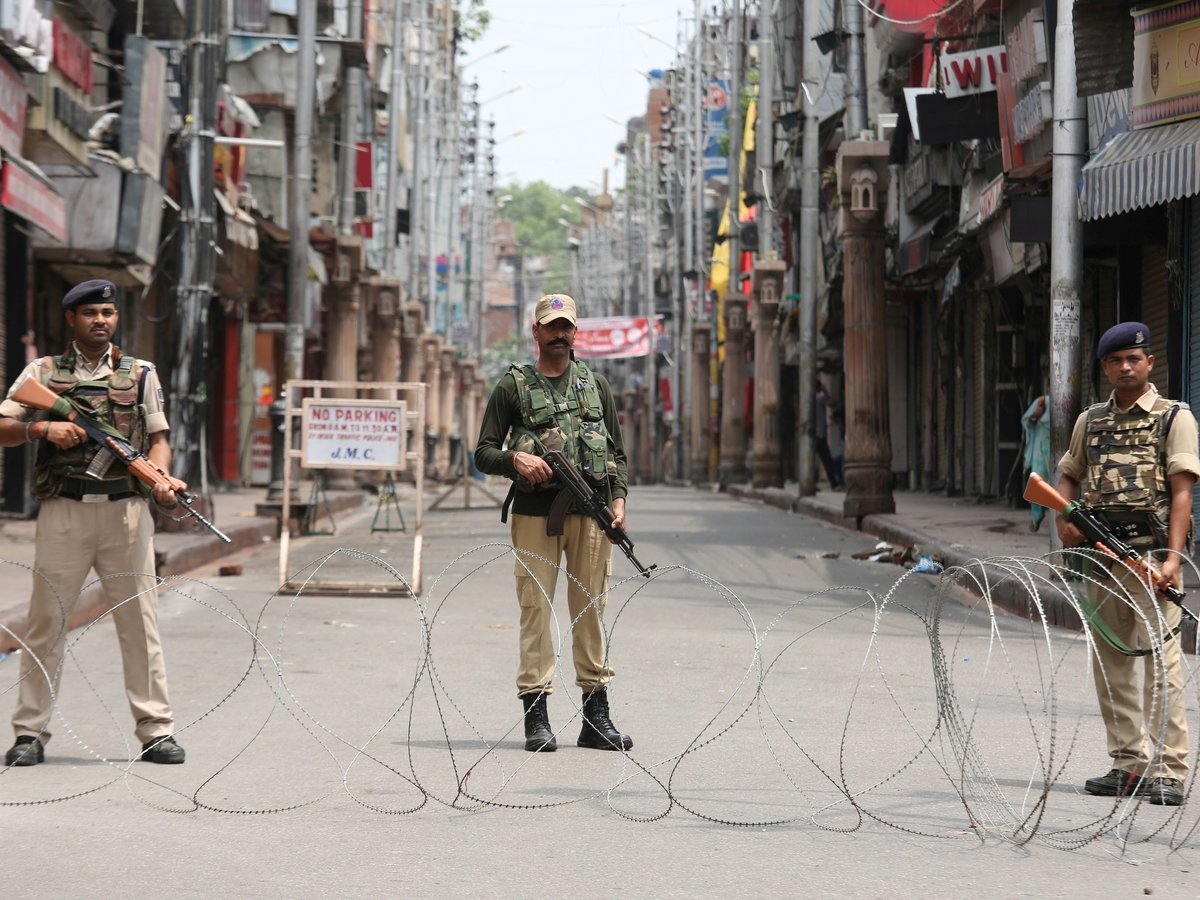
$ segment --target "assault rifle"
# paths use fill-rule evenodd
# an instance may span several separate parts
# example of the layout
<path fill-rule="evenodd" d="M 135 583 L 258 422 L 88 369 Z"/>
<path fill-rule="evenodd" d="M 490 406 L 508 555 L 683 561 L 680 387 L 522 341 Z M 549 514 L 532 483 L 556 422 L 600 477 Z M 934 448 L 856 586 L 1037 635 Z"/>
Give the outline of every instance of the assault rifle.
<path fill-rule="evenodd" d="M 634 565 L 644 577 L 649 578 L 651 570 L 657 568 L 656 564 L 647 567 L 640 563 L 633 553 L 634 544 L 624 529 L 613 525 L 614 514 L 600 495 L 587 482 L 561 450 L 549 450 L 543 457 L 553 471 L 557 480 L 563 487 L 553 501 L 547 523 L 547 535 L 561 535 L 568 508 L 573 501 L 577 511 L 594 519 Z"/>
<path fill-rule="evenodd" d="M 35 379 L 28 379 L 12 395 L 12 399 L 24 405 L 47 412 L 56 417 L 81 427 L 100 448 L 87 470 L 88 474 L 98 478 L 104 473 L 114 460 L 118 460 L 125 465 L 131 475 L 150 488 L 161 482 L 170 482 L 169 476 L 143 453 L 131 445 L 118 432 L 94 420 L 80 410 L 67 398 L 57 394 Z M 194 518 L 224 542 L 231 543 L 231 539 L 221 531 L 194 507 L 195 495 L 182 491 L 176 491 L 176 498 L 188 517 Z"/>
<path fill-rule="evenodd" d="M 1058 491 L 1036 473 L 1031 473 L 1024 494 L 1025 500 L 1054 510 L 1083 533 L 1085 539 L 1098 550 L 1126 564 L 1151 585 L 1157 593 L 1179 606 L 1183 614 L 1193 621 L 1198 621 L 1196 616 L 1184 605 L 1185 593 L 1165 579 L 1156 567 L 1144 559 L 1141 553 L 1126 543 L 1089 507 L 1077 501 L 1069 501 Z"/>

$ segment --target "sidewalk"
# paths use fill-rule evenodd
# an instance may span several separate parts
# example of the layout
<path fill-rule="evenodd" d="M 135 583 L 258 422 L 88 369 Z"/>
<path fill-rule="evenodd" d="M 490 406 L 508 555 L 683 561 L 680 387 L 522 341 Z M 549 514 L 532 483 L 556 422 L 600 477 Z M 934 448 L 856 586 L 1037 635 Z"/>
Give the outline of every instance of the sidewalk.
<path fill-rule="evenodd" d="M 266 487 L 235 489 L 213 493 L 213 512 L 207 517 L 232 540 L 228 545 L 205 530 L 169 532 L 158 531 L 154 538 L 158 575 L 165 576 L 182 574 L 265 542 L 278 540 L 279 516 L 266 514 Z M 32 519 L 0 518 L 0 598 L 0 655 L 18 647 L 9 630 L 19 635 L 24 631 L 30 585 L 29 569 L 33 567 L 36 521 Z M 98 584 L 85 589 L 71 622 L 72 628 L 94 620 L 107 611 L 108 607 Z M 359 491 L 328 491 L 328 503 L 334 513 L 360 506 L 369 495 Z M 300 486 L 296 493 L 303 503 L 309 496 L 309 486 Z"/>

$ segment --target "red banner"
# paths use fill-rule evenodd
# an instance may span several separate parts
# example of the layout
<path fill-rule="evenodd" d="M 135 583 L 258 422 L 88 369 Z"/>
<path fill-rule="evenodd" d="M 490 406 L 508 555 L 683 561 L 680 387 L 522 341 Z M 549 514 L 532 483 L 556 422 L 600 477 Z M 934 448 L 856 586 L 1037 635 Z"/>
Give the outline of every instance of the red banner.
<path fill-rule="evenodd" d="M 643 357 L 649 353 L 650 343 L 647 326 L 647 316 L 633 317 L 580 318 L 577 322 L 577 331 L 574 347 L 575 355 L 581 359 L 605 359 Z M 655 324 L 655 337 L 664 333 L 664 324 L 660 317 Z"/>
<path fill-rule="evenodd" d="M 66 203 L 50 184 L 38 178 L 8 158 L 4 161 L 0 184 L 0 205 L 29 221 L 60 242 L 65 244 L 68 240 Z"/>

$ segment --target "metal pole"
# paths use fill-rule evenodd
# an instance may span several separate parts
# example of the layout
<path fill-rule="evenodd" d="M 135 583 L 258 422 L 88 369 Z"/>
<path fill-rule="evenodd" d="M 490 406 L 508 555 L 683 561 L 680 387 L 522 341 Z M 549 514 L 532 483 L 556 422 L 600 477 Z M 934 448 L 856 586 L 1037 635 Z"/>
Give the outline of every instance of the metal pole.
<path fill-rule="evenodd" d="M 293 133 L 293 173 L 289 228 L 290 235 L 288 296 L 284 362 L 284 381 L 303 378 L 304 346 L 307 304 L 310 202 L 312 190 L 311 141 L 315 93 L 315 4 L 299 2 L 297 21 L 298 34 L 297 79 Z"/>
<path fill-rule="evenodd" d="M 742 189 L 740 181 L 740 170 L 742 150 L 741 87 L 742 45 L 742 0 L 732 0 L 732 16 L 729 89 L 727 117 L 729 124 L 729 143 L 728 200 L 730 209 L 728 234 L 729 258 L 729 279 L 727 295 L 736 296 L 741 294 L 740 273 L 740 200 Z"/>
<path fill-rule="evenodd" d="M 397 250 L 399 238 L 397 217 L 399 172 L 398 155 L 402 137 L 400 127 L 401 116 L 405 106 L 404 102 L 405 86 L 404 79 L 405 61 L 404 13 L 406 0 L 394 0 L 391 59 L 392 65 L 388 106 L 389 120 L 387 148 L 387 167 L 385 197 L 385 233 L 386 237 L 385 258 L 385 271 L 394 277 L 399 277 Z"/>
<path fill-rule="evenodd" d="M 759 96 L 757 105 L 756 138 L 757 179 L 762 191 L 754 191 L 761 198 L 758 204 L 759 258 L 766 260 L 776 260 L 774 241 L 773 183 L 774 153 L 774 121 L 773 116 L 775 69 L 774 54 L 774 24 L 769 0 L 759 0 L 758 36 L 759 40 Z"/>
<path fill-rule="evenodd" d="M 344 236 L 352 235 L 356 211 L 356 204 L 358 140 L 360 136 L 362 113 L 362 68 L 349 65 L 345 70 L 345 84 L 342 91 L 343 101 L 340 157 L 345 163 L 342 167 L 339 218 L 339 233 Z M 362 0 L 349 0 L 347 40 L 353 42 L 362 41 Z"/>
<path fill-rule="evenodd" d="M 862 132 L 867 129 L 867 110 L 865 92 L 864 16 L 859 0 L 844 0 L 843 8 L 846 31 L 847 62 L 845 90 L 845 123 L 847 140 L 857 140 Z M 805 50 L 806 57 L 815 47 L 811 40 L 812 35 L 806 35 Z"/>
<path fill-rule="evenodd" d="M 801 186 L 801 206 L 799 236 L 800 277 L 798 365 L 797 448 L 797 482 L 800 496 L 811 496 L 816 493 L 817 475 L 814 436 L 817 303 L 819 244 L 819 119 L 813 96 L 821 82 L 821 58 L 812 37 L 820 30 L 821 7 L 817 0 L 805 0 L 802 34 L 802 101 L 803 119 Z"/>
<path fill-rule="evenodd" d="M 652 159 L 649 133 L 642 133 L 643 172 L 645 207 L 644 234 L 645 256 L 645 305 L 649 343 L 645 371 L 647 404 L 645 433 L 649 454 L 648 476 L 651 483 L 658 482 L 657 425 L 657 414 L 656 315 L 656 306 L 654 294 L 653 246 L 657 231 L 655 227 L 658 183 L 657 173 L 652 169 Z"/>
<path fill-rule="evenodd" d="M 1078 181 L 1086 150 L 1086 128 L 1084 103 L 1077 95 L 1072 0 L 1058 0 L 1058 22 L 1056 27 L 1053 99 L 1054 122 L 1052 184 L 1051 275 L 1050 295 L 1051 307 L 1051 459 L 1058 459 L 1067 448 L 1072 428 L 1080 410 L 1079 376 L 1080 368 L 1082 253 L 1082 228 L 1076 209 Z M 1056 541 L 1056 531 L 1051 529 L 1051 542 Z"/>
<path fill-rule="evenodd" d="M 410 286 L 410 294 L 423 304 L 428 302 L 421 292 L 421 268 L 420 261 L 423 193 L 421 181 L 423 169 L 422 160 L 422 143 L 424 127 L 425 85 L 426 81 L 425 62 L 426 0 L 414 0 L 421 7 L 417 18 L 418 38 L 418 56 L 413 77 L 410 81 L 414 95 L 414 106 L 412 136 L 413 155 L 409 199 L 410 222 L 408 279 Z M 425 326 L 428 331 L 432 326 L 429 314 L 430 310 L 426 309 Z"/>

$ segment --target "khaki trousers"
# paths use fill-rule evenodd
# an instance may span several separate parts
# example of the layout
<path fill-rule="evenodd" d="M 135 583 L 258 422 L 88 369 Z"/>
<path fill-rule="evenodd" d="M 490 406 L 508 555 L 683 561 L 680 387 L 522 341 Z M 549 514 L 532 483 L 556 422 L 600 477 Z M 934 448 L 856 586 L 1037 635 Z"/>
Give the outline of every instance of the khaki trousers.
<path fill-rule="evenodd" d="M 157 595 L 153 543 L 154 523 L 147 502 L 133 496 L 119 501 L 93 503 L 57 498 L 43 501 L 37 518 L 34 584 L 25 641 L 31 651 L 21 655 L 21 681 L 13 724 L 16 734 L 40 736 L 44 743 L 49 739 L 53 691 L 56 696 L 60 682 L 68 624 L 89 571 L 94 567 L 110 605 L 121 652 L 127 698 L 135 723 L 136 738 L 143 743 L 172 732 L 174 725 L 167 690 L 165 665 L 157 623 Z"/>
<path fill-rule="evenodd" d="M 1116 583 L 1115 594 L 1101 588 L 1114 582 L 1103 580 L 1103 569 L 1095 567 L 1092 574 L 1101 579 L 1101 586 L 1089 584 L 1089 592 L 1102 617 L 1112 630 L 1131 650 L 1157 646 L 1162 650 L 1140 658 L 1122 655 L 1097 636 L 1093 672 L 1101 713 L 1106 729 L 1109 754 L 1118 770 L 1142 772 L 1148 777 L 1169 777 L 1185 780 L 1189 769 L 1189 739 L 1185 706 L 1184 680 L 1179 636 L 1160 643 L 1157 633 L 1177 628 L 1181 619 L 1181 608 L 1167 600 L 1157 599 L 1125 565 L 1113 564 L 1110 575 Z M 1151 641 L 1147 622 L 1156 635 Z M 1143 671 L 1139 686 L 1138 669 Z"/>
<path fill-rule="evenodd" d="M 572 629 L 572 653 L 576 675 L 576 685 L 585 693 L 608 683 L 615 673 L 607 664 L 602 617 L 606 601 L 611 565 L 612 546 L 603 531 L 590 516 L 566 515 L 563 536 L 546 536 L 547 519 L 543 517 L 513 515 L 511 529 L 513 546 L 545 558 L 549 562 L 519 553 L 515 566 L 516 588 L 520 609 L 520 657 L 517 678 L 518 695 L 542 691 L 552 693 L 556 659 L 554 643 L 554 621 L 551 611 L 559 571 L 556 565 L 565 556 L 565 568 L 568 575 L 567 592 L 569 619 L 558 618 L 559 630 Z"/>

